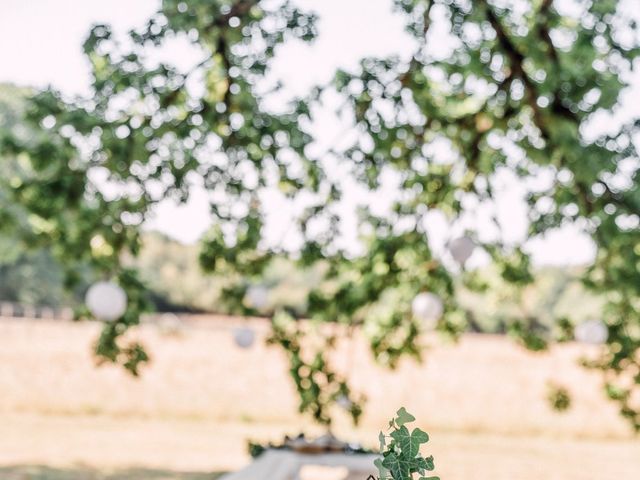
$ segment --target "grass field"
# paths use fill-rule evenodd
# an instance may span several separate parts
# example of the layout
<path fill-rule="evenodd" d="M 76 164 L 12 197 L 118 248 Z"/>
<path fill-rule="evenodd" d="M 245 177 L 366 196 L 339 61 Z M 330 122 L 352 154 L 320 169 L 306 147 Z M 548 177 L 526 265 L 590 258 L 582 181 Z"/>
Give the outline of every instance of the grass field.
<path fill-rule="evenodd" d="M 96 368 L 89 350 L 98 330 L 94 323 L 75 324 L 49 321 L 0 320 L 0 479 L 17 480 L 195 480 L 216 478 L 216 473 L 238 468 L 247 463 L 246 440 L 280 440 L 285 433 L 321 431 L 294 414 L 297 403 L 287 376 L 283 354 L 258 342 L 251 350 L 240 350 L 233 344 L 229 319 L 209 319 L 190 323 L 179 331 L 168 334 L 150 324 L 136 332 L 148 347 L 154 361 L 138 380 L 113 367 Z M 576 366 L 577 357 L 590 352 L 576 345 L 563 346 L 543 355 L 528 353 L 503 338 L 488 336 L 467 336 L 456 344 L 443 343 L 432 337 L 424 340 L 430 345 L 422 365 L 406 360 L 395 373 L 373 365 L 365 345 L 356 339 L 345 343 L 334 361 L 369 398 L 362 427 L 354 431 L 342 416 L 334 429 L 341 437 L 373 444 L 378 430 L 401 404 L 417 415 L 420 425 L 431 433 L 430 453 L 435 455 L 438 474 L 445 480 L 527 480 L 531 479 L 596 480 L 640 479 L 640 440 L 632 436 L 611 405 L 602 399 L 599 375 Z M 562 415 L 551 410 L 545 399 L 549 381 L 567 385 L 574 396 L 573 409 Z M 255 321 L 256 329 L 264 333 L 264 324 Z"/>

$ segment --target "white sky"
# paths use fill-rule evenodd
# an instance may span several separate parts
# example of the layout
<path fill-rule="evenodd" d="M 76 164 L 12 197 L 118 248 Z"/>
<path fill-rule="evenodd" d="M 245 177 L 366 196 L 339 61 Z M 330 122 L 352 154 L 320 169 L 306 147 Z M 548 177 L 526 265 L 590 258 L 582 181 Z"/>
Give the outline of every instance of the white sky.
<path fill-rule="evenodd" d="M 86 92 L 89 84 L 88 67 L 83 57 L 81 45 L 92 23 L 110 23 L 119 33 L 140 25 L 157 9 L 158 2 L 150 0 L 0 0 L 0 81 L 42 87 L 50 84 L 70 94 Z M 292 92 L 302 94 L 311 86 L 329 79 L 337 67 L 354 67 L 362 56 L 406 55 L 412 48 L 412 42 L 403 31 L 401 19 L 391 13 L 391 0 L 298 0 L 299 5 L 314 9 L 320 16 L 319 39 L 311 46 L 299 44 L 289 45 L 280 51 L 274 65 L 274 74 L 283 78 Z M 156 216 L 148 225 L 184 242 L 195 242 L 210 224 L 207 196 L 204 191 L 196 189 L 188 203 L 180 207 L 166 202 L 157 209 Z M 536 264 L 571 264 L 588 262 L 593 258 L 594 248 L 590 241 L 575 228 L 566 228 L 529 243 Z M 498 213 L 506 237 L 512 240 L 523 238 L 527 227 L 522 199 L 523 190 L 506 175 L 502 180 Z M 321 143 L 328 144 L 339 137 L 342 126 L 329 116 L 315 127 Z M 442 245 L 448 235 L 457 233 L 446 230 L 446 222 L 436 216 L 432 220 L 436 241 Z M 286 223 L 279 223 L 276 215 L 267 235 L 277 239 L 286 234 Z M 285 208 L 274 195 L 274 212 Z M 487 224 L 486 219 L 476 218 L 480 225 Z M 480 226 L 480 236 L 487 227 Z"/>

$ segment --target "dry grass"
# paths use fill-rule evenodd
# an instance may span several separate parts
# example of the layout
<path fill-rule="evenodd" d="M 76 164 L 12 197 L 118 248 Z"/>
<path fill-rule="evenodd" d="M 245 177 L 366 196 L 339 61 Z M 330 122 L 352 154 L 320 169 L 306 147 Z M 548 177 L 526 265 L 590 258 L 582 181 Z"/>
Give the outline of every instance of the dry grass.
<path fill-rule="evenodd" d="M 154 362 L 137 381 L 115 367 L 94 368 L 89 348 L 97 333 L 97 325 L 48 322 L 0 321 L 0 466 L 0 479 L 185 479 L 213 478 L 208 472 L 237 468 L 246 462 L 246 439 L 279 440 L 283 434 L 314 428 L 295 415 L 296 403 L 281 351 L 258 344 L 249 351 L 234 347 L 227 319 L 193 323 L 177 335 L 168 336 L 150 324 L 137 332 L 152 354 Z M 614 406 L 603 400 L 599 377 L 576 366 L 576 359 L 586 352 L 577 346 L 560 347 L 545 355 L 531 354 L 499 337 L 468 336 L 456 345 L 438 343 L 435 338 L 423 364 L 407 361 L 395 373 L 373 366 L 365 345 L 356 340 L 347 343 L 335 360 L 369 400 L 362 428 L 355 431 L 344 420 L 335 427 L 342 436 L 365 441 L 374 440 L 376 431 L 400 404 L 406 406 L 432 434 L 431 452 L 436 456 L 439 474 L 445 479 L 528 479 L 599 480 L 640 478 L 640 446 L 617 415 Z M 574 395 L 574 407 L 562 416 L 550 410 L 545 399 L 548 381 L 566 384 Z"/>
<path fill-rule="evenodd" d="M 42 465 L 19 465 L 15 466 L 0 467 L 0 477 L 4 480 L 216 480 L 221 474 L 209 472 L 185 472 L 162 469 L 144 468 L 104 469 L 98 469 L 86 466 L 60 467 L 53 467 Z"/>

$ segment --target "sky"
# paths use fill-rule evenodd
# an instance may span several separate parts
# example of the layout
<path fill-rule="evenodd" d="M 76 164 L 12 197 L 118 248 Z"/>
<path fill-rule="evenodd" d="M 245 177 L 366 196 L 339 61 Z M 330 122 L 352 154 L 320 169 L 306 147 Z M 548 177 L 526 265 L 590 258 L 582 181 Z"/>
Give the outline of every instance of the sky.
<path fill-rule="evenodd" d="M 81 45 L 92 23 L 109 23 L 120 33 L 140 25 L 157 10 L 158 2 L 154 0 L 1 0 L 0 5 L 0 75 L 0 80 L 37 87 L 52 86 L 68 94 L 87 94 L 89 83 L 88 66 L 83 57 Z M 320 18 L 318 39 L 310 46 L 298 43 L 286 46 L 279 51 L 273 67 L 274 75 L 286 80 L 286 86 L 293 94 L 303 94 L 310 86 L 328 80 L 337 68 L 353 68 L 363 56 L 406 55 L 412 48 L 412 41 L 404 32 L 400 17 L 392 13 L 390 0 L 297 0 L 298 5 L 316 10 Z M 159 206 L 146 227 L 159 230 L 180 241 L 190 243 L 197 241 L 210 225 L 209 211 L 206 191 L 196 188 L 187 204 L 178 206 L 167 201 Z M 536 264 L 579 264 L 591 261 L 595 251 L 592 242 L 575 227 L 568 227 L 529 242 L 528 247 Z M 525 190 L 506 174 L 500 181 L 497 214 L 503 226 L 504 235 L 513 242 L 525 237 L 527 225 L 522 197 Z M 333 118 L 327 116 L 314 127 L 320 142 L 328 145 L 340 137 L 342 126 Z M 448 237 L 457 233 L 449 228 L 444 220 L 436 215 L 432 219 L 436 249 L 442 249 Z M 287 224 L 282 215 L 273 215 L 266 236 L 279 240 L 287 235 Z M 481 214 L 475 220 L 481 237 L 489 222 Z M 287 207 L 274 195 L 272 212 L 278 212 Z M 476 255 L 470 261 L 483 262 L 481 255 Z M 168 52 L 178 57 L 182 52 Z M 345 241 L 352 241 L 348 232 Z"/>

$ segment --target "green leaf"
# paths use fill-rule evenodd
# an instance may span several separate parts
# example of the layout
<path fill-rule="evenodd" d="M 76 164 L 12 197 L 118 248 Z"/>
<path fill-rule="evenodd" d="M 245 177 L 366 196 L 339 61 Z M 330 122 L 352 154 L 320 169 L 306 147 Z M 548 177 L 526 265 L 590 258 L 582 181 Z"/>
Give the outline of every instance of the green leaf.
<path fill-rule="evenodd" d="M 403 425 L 401 428 L 391 433 L 391 437 L 395 440 L 400 447 L 402 452 L 410 458 L 414 458 L 419 453 L 420 445 L 428 442 L 428 435 L 420 429 L 416 429 L 410 433 L 408 429 Z"/>
<path fill-rule="evenodd" d="M 380 447 L 379 447 L 381 451 L 383 450 L 386 444 L 385 437 L 385 436 L 382 431 L 379 434 L 379 443 Z"/>
<path fill-rule="evenodd" d="M 379 479 L 381 480 L 387 477 L 389 472 L 389 470 L 388 469 L 384 467 L 382 458 L 377 458 L 374 462 L 374 464 L 378 470 L 379 475 Z"/>
<path fill-rule="evenodd" d="M 388 452 L 381 464 L 388 469 L 392 475 L 395 480 L 404 480 L 408 478 L 410 474 L 410 464 L 404 457 L 393 452 Z"/>
<path fill-rule="evenodd" d="M 427 471 L 432 471 L 435 467 L 434 463 L 433 456 L 425 457 L 418 457 L 414 459 L 411 463 L 411 467 L 412 471 L 418 471 L 423 474 Z"/>
<path fill-rule="evenodd" d="M 429 440 L 429 435 L 425 432 L 419 428 L 415 428 L 412 433 L 412 437 L 421 444 L 423 443 L 427 443 Z"/>
<path fill-rule="evenodd" d="M 415 421 L 415 417 L 406 411 L 405 407 L 401 407 L 397 412 L 397 417 L 395 421 L 398 427 L 401 427 L 407 423 L 409 423 Z"/>

